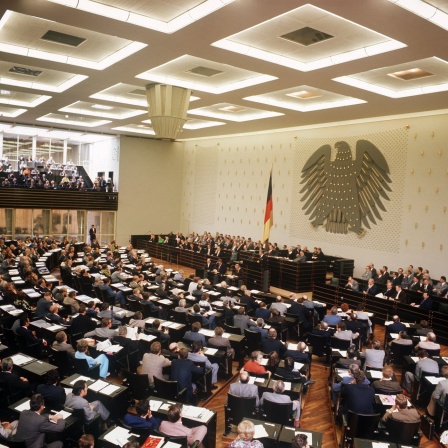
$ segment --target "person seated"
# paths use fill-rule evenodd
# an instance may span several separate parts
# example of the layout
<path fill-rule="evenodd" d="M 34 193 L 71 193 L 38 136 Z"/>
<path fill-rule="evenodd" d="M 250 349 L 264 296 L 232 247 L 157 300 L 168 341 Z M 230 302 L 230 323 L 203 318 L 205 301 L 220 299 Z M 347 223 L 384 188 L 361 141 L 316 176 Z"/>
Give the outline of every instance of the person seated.
<path fill-rule="evenodd" d="M 424 319 L 423 318 L 420 322 L 420 328 L 417 328 L 416 333 L 414 333 L 418 336 L 426 336 L 428 332 L 432 332 L 433 331 L 432 328 L 430 328 L 428 321 Z"/>
<path fill-rule="evenodd" d="M 369 295 L 375 296 L 377 292 L 377 288 L 375 284 L 375 280 L 373 278 L 369 278 L 366 286 L 363 290 L 363 292 Z"/>
<path fill-rule="evenodd" d="M 307 345 L 305 342 L 301 341 L 297 344 L 295 351 L 294 349 L 290 349 L 288 348 L 285 352 L 284 357 L 290 357 L 296 362 L 300 363 L 309 364 L 310 363 L 310 359 L 309 355 L 306 351 L 307 349 Z"/>
<path fill-rule="evenodd" d="M 137 327 L 143 329 L 145 328 L 146 324 L 146 320 L 143 319 L 143 315 L 141 311 L 137 311 L 131 319 L 130 318 L 129 325 L 131 327 Z"/>
<path fill-rule="evenodd" d="M 300 433 L 296 434 L 292 440 L 291 448 L 310 448 L 310 446 L 308 443 L 308 435 L 303 433 L 298 432 Z"/>
<path fill-rule="evenodd" d="M 427 412 L 431 417 L 435 417 L 436 413 L 436 406 L 437 402 L 443 409 L 446 395 L 448 392 L 448 365 L 444 365 L 441 369 L 441 376 L 445 379 L 438 383 L 436 387 L 431 396 L 430 401 L 427 407 Z"/>
<path fill-rule="evenodd" d="M 164 327 L 162 323 L 161 323 L 159 319 L 155 319 L 150 326 L 146 328 L 146 332 L 149 334 L 154 335 L 164 344 L 169 344 L 171 338 L 170 337 L 169 333 L 168 328 Z"/>
<path fill-rule="evenodd" d="M 95 359 L 88 355 L 88 342 L 84 339 L 80 339 L 77 344 L 77 351 L 75 354 L 75 359 L 84 359 L 87 361 L 90 368 L 95 366 L 99 364 L 100 366 L 100 371 L 99 375 L 101 378 L 105 378 L 110 375 L 108 371 L 109 367 L 109 360 L 105 354 L 101 354 Z"/>
<path fill-rule="evenodd" d="M 291 400 L 289 395 L 284 394 L 285 388 L 285 383 L 281 380 L 276 380 L 273 388 L 273 392 L 264 392 L 260 400 L 260 406 L 262 407 L 265 400 L 276 403 L 292 403 L 293 415 L 295 420 L 299 420 L 300 416 L 300 400 Z"/>
<path fill-rule="evenodd" d="M 256 325 L 255 321 L 252 320 L 249 316 L 245 314 L 245 308 L 241 306 L 240 306 L 237 311 L 237 315 L 234 315 L 233 320 L 234 326 L 240 328 L 242 336 L 243 334 L 244 336 L 244 330 L 249 328 L 252 325 Z"/>
<path fill-rule="evenodd" d="M 271 375 L 271 372 L 267 371 L 265 367 L 262 365 L 263 359 L 263 352 L 259 351 L 253 351 L 250 356 L 250 360 L 246 362 L 242 370 L 241 371 L 245 370 L 246 371 L 250 373 L 257 374 L 266 374 L 267 372 L 269 379 Z"/>
<path fill-rule="evenodd" d="M 207 433 L 207 428 L 205 425 L 201 425 L 191 428 L 187 427 L 182 424 L 182 413 L 181 408 L 175 404 L 170 406 L 167 415 L 167 420 L 162 421 L 160 428 L 160 432 L 169 436 L 183 436 L 187 437 L 188 446 L 194 445 L 195 441 L 199 441 L 198 448 L 203 448 L 203 440 Z"/>
<path fill-rule="evenodd" d="M 192 344 L 192 351 L 188 353 L 188 359 L 194 362 L 204 363 L 206 371 L 212 368 L 212 377 L 211 381 L 212 385 L 212 389 L 217 389 L 218 387 L 216 385 L 219 366 L 217 363 L 211 363 L 206 355 L 205 356 L 202 350 L 202 343 L 199 341 L 194 341 Z"/>
<path fill-rule="evenodd" d="M 261 302 L 259 305 L 259 306 L 255 311 L 255 315 L 253 315 L 257 318 L 261 318 L 265 320 L 265 321 L 269 319 L 271 315 L 271 313 L 269 309 L 267 309 L 267 306 L 265 302 Z"/>
<path fill-rule="evenodd" d="M 203 326 L 207 326 L 205 325 L 209 324 L 209 328 L 213 330 L 216 327 L 215 316 L 213 315 L 208 316 L 206 312 L 203 316 L 201 313 L 200 306 L 199 304 L 194 304 L 193 307 L 193 311 L 190 315 L 195 316 L 201 317 L 201 325 Z"/>
<path fill-rule="evenodd" d="M 375 393 L 374 389 L 365 384 L 366 375 L 362 370 L 358 370 L 354 375 L 354 380 L 341 390 L 341 396 L 345 399 L 342 410 L 345 413 L 350 410 L 350 411 L 361 414 L 374 414 L 375 410 L 374 405 Z"/>
<path fill-rule="evenodd" d="M 209 294 L 207 293 L 203 293 L 200 298 L 199 303 L 200 308 L 202 308 L 206 311 L 211 311 L 211 307 Z"/>
<path fill-rule="evenodd" d="M 389 344 L 391 347 L 392 345 L 392 343 L 403 345 L 413 345 L 412 339 L 410 337 L 406 331 L 401 331 L 398 333 L 398 337 L 392 340 Z"/>
<path fill-rule="evenodd" d="M 335 326 L 342 320 L 342 316 L 338 316 L 338 310 L 337 306 L 333 306 L 330 311 L 330 314 L 325 315 L 322 321 L 328 323 L 328 325 Z"/>
<path fill-rule="evenodd" d="M 89 332 L 85 333 L 84 337 L 95 337 L 106 338 L 110 340 L 112 340 L 116 335 L 117 337 L 117 331 L 112 329 L 112 319 L 107 317 L 103 317 L 105 318 L 102 318 L 101 326 L 100 328 L 96 328 L 93 330 Z"/>
<path fill-rule="evenodd" d="M 95 439 L 93 435 L 89 434 L 83 434 L 78 441 L 78 448 L 94 448 Z"/>
<path fill-rule="evenodd" d="M 382 370 L 382 378 L 373 382 L 373 386 L 375 389 L 376 393 L 390 394 L 391 393 L 401 393 L 402 389 L 399 383 L 393 380 L 394 372 L 391 366 L 385 365 Z"/>
<path fill-rule="evenodd" d="M 74 409 L 83 409 L 86 420 L 89 421 L 96 417 L 98 413 L 103 422 L 106 422 L 108 420 L 110 413 L 104 405 L 99 401 L 94 401 L 89 403 L 86 398 L 88 391 L 87 382 L 84 380 L 79 380 L 74 383 L 73 387 L 72 392 L 67 395 L 65 403 L 65 406 Z"/>
<path fill-rule="evenodd" d="M 21 392 L 24 395 L 30 395 L 32 391 L 33 387 L 30 383 L 26 377 L 20 377 L 12 371 L 14 365 L 12 357 L 7 357 L 2 360 L 2 370 L 0 373 L 0 383 L 3 383 L 4 386 L 8 395 L 16 394 Z"/>
<path fill-rule="evenodd" d="M 343 320 L 337 324 L 337 330 L 335 334 L 334 335 L 335 338 L 343 340 L 347 340 L 351 342 L 355 339 L 359 337 L 359 333 L 354 333 L 350 330 L 347 330 L 346 324 Z"/>
<path fill-rule="evenodd" d="M 396 290 L 394 286 L 393 287 L 393 282 L 390 280 L 388 280 L 386 284 L 386 289 L 383 294 L 383 298 L 388 300 L 391 299 L 395 299 L 396 294 Z"/>
<path fill-rule="evenodd" d="M 254 384 L 249 383 L 250 376 L 248 372 L 243 370 L 241 371 L 239 376 L 239 380 L 231 384 L 229 389 L 229 393 L 236 396 L 244 398 L 248 398 L 255 397 L 256 399 L 256 407 L 259 408 L 259 393 L 258 386 Z"/>
<path fill-rule="evenodd" d="M 354 377 L 356 373 L 360 370 L 360 365 L 355 363 L 351 363 L 348 367 L 348 376 L 343 376 L 341 382 L 334 382 L 331 389 L 331 394 L 332 400 L 334 405 L 336 405 L 338 397 L 339 392 L 341 391 L 342 385 L 346 384 L 350 384 L 354 381 Z M 365 377 L 364 384 L 369 385 L 370 381 Z"/>
<path fill-rule="evenodd" d="M 321 321 L 319 325 L 319 327 L 312 329 L 311 334 L 322 336 L 326 339 L 328 343 L 333 333 L 329 331 L 329 326 L 327 322 Z"/>
<path fill-rule="evenodd" d="M 436 341 L 436 336 L 434 332 L 430 331 L 429 331 L 426 336 L 426 340 L 424 341 L 420 341 L 415 347 L 415 351 L 418 351 L 419 349 L 432 350 L 440 350 L 440 346 Z"/>
<path fill-rule="evenodd" d="M 349 289 L 353 291 L 358 291 L 359 289 L 359 283 L 351 276 L 349 276 L 348 279 L 347 283 L 345 286 L 346 289 Z"/>
<path fill-rule="evenodd" d="M 339 367 L 346 368 L 351 364 L 356 364 L 361 367 L 362 362 L 361 364 L 360 354 L 355 345 L 351 345 L 348 349 L 346 353 L 346 357 L 339 358 L 337 362 L 337 366 Z"/>
<path fill-rule="evenodd" d="M 229 340 L 227 337 L 223 337 L 224 331 L 225 330 L 221 327 L 217 326 L 214 331 L 215 335 L 215 336 L 209 339 L 208 343 L 213 346 L 225 349 L 228 355 L 232 355 L 232 359 L 234 357 L 235 353 L 234 349 L 232 348 Z"/>
<path fill-rule="evenodd" d="M 203 347 L 206 346 L 206 340 L 204 335 L 200 333 L 199 333 L 201 329 L 201 324 L 198 322 L 194 322 L 191 326 L 191 331 L 187 331 L 184 335 L 184 339 L 194 342 L 195 341 L 200 341 Z"/>
<path fill-rule="evenodd" d="M 414 408 L 407 408 L 408 400 L 406 396 L 402 394 L 398 394 L 395 398 L 395 404 L 391 408 L 387 409 L 385 413 L 382 418 L 382 421 L 386 423 L 387 428 L 387 421 L 391 420 L 395 420 L 412 423 L 413 422 L 420 422 L 421 418 L 419 412 Z"/>
<path fill-rule="evenodd" d="M 374 368 L 382 368 L 383 366 L 385 355 L 385 351 L 381 349 L 381 344 L 379 340 L 374 340 L 370 345 L 370 347 L 366 349 L 365 354 L 365 369 Z"/>
<path fill-rule="evenodd" d="M 417 307 L 421 310 L 432 310 L 433 304 L 433 300 L 430 296 L 430 292 L 426 291 L 424 291 L 422 295 L 422 299 L 419 305 L 415 304 L 417 303 L 411 303 L 411 306 Z"/>
<path fill-rule="evenodd" d="M 316 383 L 308 379 L 306 375 L 303 374 L 299 371 L 294 368 L 295 362 L 293 358 L 288 356 L 284 360 L 284 367 L 277 367 L 275 373 L 282 377 L 285 381 L 299 382 L 306 386 L 311 385 Z M 304 389 L 302 393 L 306 393 L 306 389 Z"/>
<path fill-rule="evenodd" d="M 46 373 L 46 383 L 38 385 L 35 392 L 41 394 L 46 402 L 51 405 L 61 409 L 65 402 L 66 398 L 66 394 L 64 389 L 59 383 L 59 374 L 57 370 L 51 370 Z"/>
<path fill-rule="evenodd" d="M 404 383 L 404 388 L 410 395 L 412 392 L 412 388 L 414 381 L 420 381 L 422 376 L 422 372 L 438 375 L 439 373 L 439 366 L 437 362 L 429 357 L 427 350 L 419 350 L 417 354 L 418 358 L 419 358 L 415 366 L 415 374 L 409 371 L 405 372 Z"/>
<path fill-rule="evenodd" d="M 185 299 L 183 298 L 181 298 L 178 303 L 178 305 L 179 306 L 175 307 L 174 311 L 179 312 L 188 313 L 188 309 L 186 308 L 187 304 Z"/>
<path fill-rule="evenodd" d="M 249 420 L 242 420 L 238 425 L 237 429 L 238 433 L 237 438 L 230 443 L 229 448 L 263 448 L 263 443 L 258 440 L 253 439 L 255 432 L 255 427 L 253 422 Z"/>
<path fill-rule="evenodd" d="M 276 302 L 273 302 L 270 306 L 270 310 L 277 309 L 282 316 L 288 311 L 288 307 L 283 303 L 283 297 L 279 295 L 276 298 Z"/>
<path fill-rule="evenodd" d="M 153 416 L 151 412 L 150 407 L 149 399 L 142 399 L 137 403 L 135 407 L 136 415 L 134 414 L 126 413 L 123 418 L 123 422 L 127 425 L 133 428 L 147 428 L 152 432 L 159 429 L 161 423 L 160 419 Z"/>
<path fill-rule="evenodd" d="M 397 333 L 401 331 L 406 331 L 406 325 L 402 324 L 398 315 L 394 315 L 392 324 L 389 324 L 386 328 L 386 332 L 389 333 Z"/>
<path fill-rule="evenodd" d="M 145 353 L 142 360 L 141 374 L 147 374 L 150 386 L 154 386 L 154 376 L 160 379 L 168 379 L 168 375 L 163 375 L 163 368 L 167 367 L 171 365 L 171 361 L 161 354 L 162 349 L 161 342 L 156 341 L 151 344 L 150 349 L 150 353 Z"/>
<path fill-rule="evenodd" d="M 262 340 L 262 349 L 264 353 L 270 353 L 274 351 L 278 354 L 279 358 L 283 357 L 286 351 L 286 347 L 284 343 L 277 339 L 277 331 L 271 327 L 268 332 L 268 337 Z"/>
<path fill-rule="evenodd" d="M 260 333 L 261 337 L 261 339 L 267 338 L 268 336 L 268 330 L 264 328 L 265 323 L 263 319 L 264 318 L 258 318 L 256 321 L 256 325 L 251 325 L 249 328 L 250 331 Z"/>

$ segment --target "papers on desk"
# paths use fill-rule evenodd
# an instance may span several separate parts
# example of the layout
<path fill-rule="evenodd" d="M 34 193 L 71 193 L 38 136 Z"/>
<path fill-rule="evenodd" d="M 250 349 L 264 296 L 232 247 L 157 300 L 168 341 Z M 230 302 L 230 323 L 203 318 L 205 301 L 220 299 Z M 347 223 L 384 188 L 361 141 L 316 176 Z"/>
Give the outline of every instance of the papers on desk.
<path fill-rule="evenodd" d="M 372 440 L 371 445 L 372 443 L 372 448 L 389 448 L 390 445 L 388 443 L 380 442 L 373 442 Z M 402 445 L 401 445 L 402 447 L 404 446 Z"/>
<path fill-rule="evenodd" d="M 283 389 L 288 391 L 291 390 L 292 384 L 291 382 L 284 382 L 285 389 Z"/>
<path fill-rule="evenodd" d="M 368 370 L 368 371 L 373 379 L 381 379 L 382 377 L 382 372 L 380 371 L 372 370 Z"/>
<path fill-rule="evenodd" d="M 71 385 L 75 384 L 76 382 L 80 380 L 87 381 L 92 381 L 92 379 L 88 377 L 80 375 L 70 382 Z"/>
<path fill-rule="evenodd" d="M 143 333 L 140 333 L 139 335 L 139 339 L 142 340 L 148 341 L 149 342 L 156 338 L 156 336 L 154 335 L 147 335 Z"/>
<path fill-rule="evenodd" d="M 204 351 L 205 354 L 208 355 L 212 355 L 212 356 L 216 354 L 218 350 L 219 349 L 213 348 L 205 348 Z"/>
<path fill-rule="evenodd" d="M 233 291 L 238 291 L 238 288 L 234 286 L 231 286 L 226 289 Z"/>
<path fill-rule="evenodd" d="M 227 338 L 231 337 L 230 336 L 230 333 L 223 333 L 222 337 Z"/>
<path fill-rule="evenodd" d="M 267 432 L 262 424 L 258 424 L 260 425 L 254 425 L 254 429 L 255 429 L 253 438 L 256 439 L 262 438 L 264 437 L 268 437 L 268 433 Z"/>
<path fill-rule="evenodd" d="M 397 339 L 399 335 L 398 333 L 390 333 L 390 337 L 393 339 Z"/>
<path fill-rule="evenodd" d="M 347 352 L 348 351 L 344 350 L 337 349 L 337 351 L 342 355 L 340 356 L 345 357 L 347 356 Z"/>
<path fill-rule="evenodd" d="M 168 306 L 173 304 L 173 302 L 167 299 L 166 299 L 157 300 L 159 301 L 157 302 Z"/>
<path fill-rule="evenodd" d="M 395 396 L 389 395 L 378 394 L 377 396 L 378 396 L 382 404 L 388 406 L 393 406 L 395 403 Z"/>
<path fill-rule="evenodd" d="M 116 391 L 120 389 L 120 386 L 112 385 L 114 384 L 109 384 L 108 386 L 103 389 L 100 390 L 101 393 L 109 396 L 116 392 Z"/>
<path fill-rule="evenodd" d="M 152 412 L 156 412 L 159 409 L 163 402 L 158 400 L 150 400 L 150 408 Z"/>
<path fill-rule="evenodd" d="M 255 382 L 262 383 L 264 383 L 266 379 L 262 377 L 254 377 Z"/>
<path fill-rule="evenodd" d="M 182 408 L 182 417 L 188 418 L 192 420 L 198 421 L 203 423 L 207 422 L 212 415 L 213 415 L 213 411 L 211 411 L 205 408 L 203 408 L 192 406 L 185 406 L 185 404 Z"/>
<path fill-rule="evenodd" d="M 307 444 L 310 446 L 312 446 L 312 433 L 306 432 L 307 431 L 296 430 L 295 433 L 295 435 L 300 434 L 305 434 L 307 437 Z"/>
<path fill-rule="evenodd" d="M 426 380 L 431 383 L 429 384 L 436 385 L 442 381 L 443 381 L 447 378 L 443 377 L 438 377 L 428 376 L 427 375 Z"/>
<path fill-rule="evenodd" d="M 131 339 L 132 340 L 136 340 L 136 334 L 138 334 L 138 327 L 126 327 L 127 329 L 126 337 Z"/>
<path fill-rule="evenodd" d="M 48 327 L 47 326 L 47 330 L 52 331 L 58 331 L 64 329 L 64 326 L 58 325 L 54 324 L 56 325 L 52 325 Z"/>
<path fill-rule="evenodd" d="M 69 418 L 72 414 L 70 412 L 63 410 L 58 411 L 52 410 L 51 409 L 51 413 L 54 414 L 60 414 L 65 419 Z"/>
<path fill-rule="evenodd" d="M 343 369 L 338 369 L 340 368 L 336 369 L 337 375 L 341 376 L 342 378 L 346 377 L 350 377 L 349 370 Z"/>
<path fill-rule="evenodd" d="M 41 294 L 37 292 L 35 292 L 27 294 L 28 297 L 32 298 L 36 298 L 41 296 Z"/>
<path fill-rule="evenodd" d="M 294 363 L 294 368 L 293 370 L 299 371 L 304 365 L 303 363 L 295 362 Z"/>
<path fill-rule="evenodd" d="M 173 402 L 166 402 L 164 403 L 160 406 L 161 411 L 162 410 L 169 410 L 170 406 L 177 403 Z"/>
<path fill-rule="evenodd" d="M 215 331 L 206 329 L 202 329 L 198 332 L 206 336 L 210 337 L 214 337 L 214 332 Z"/>
<path fill-rule="evenodd" d="M 411 358 L 413 362 L 417 363 L 419 359 L 419 358 L 415 356 L 411 356 L 410 358 Z"/>
<path fill-rule="evenodd" d="M 101 380 L 98 380 L 87 387 L 90 389 L 97 392 L 109 385 L 110 384 L 106 382 Z"/>
<path fill-rule="evenodd" d="M 16 310 L 10 311 L 9 310 L 9 314 L 14 315 L 18 315 L 24 312 L 23 310 L 17 309 Z"/>
<path fill-rule="evenodd" d="M 6 305 L 0 306 L 0 310 L 1 309 L 4 311 L 8 312 L 12 311 L 16 309 L 14 305 L 8 304 L 10 305 Z"/>
<path fill-rule="evenodd" d="M 16 355 L 12 355 L 11 358 L 12 359 L 14 364 L 18 366 L 21 366 L 28 363 L 32 362 L 35 359 L 21 354 L 14 354 Z"/>
<path fill-rule="evenodd" d="M 128 430 L 119 426 L 118 426 L 104 436 L 104 440 L 106 440 L 114 445 L 117 445 L 121 447 L 127 443 L 129 438 L 132 434 Z"/>
<path fill-rule="evenodd" d="M 261 365 L 266 366 L 268 363 L 268 358 L 263 358 L 260 363 Z"/>
<path fill-rule="evenodd" d="M 420 336 L 420 341 L 426 341 L 426 336 Z"/>
<path fill-rule="evenodd" d="M 30 408 L 30 400 L 28 400 L 26 401 L 15 408 L 17 411 L 21 412 L 25 410 L 29 410 Z"/>
<path fill-rule="evenodd" d="M 177 329 L 181 327 L 182 327 L 183 324 L 174 322 L 164 322 L 162 325 L 162 326 L 170 328 Z"/>

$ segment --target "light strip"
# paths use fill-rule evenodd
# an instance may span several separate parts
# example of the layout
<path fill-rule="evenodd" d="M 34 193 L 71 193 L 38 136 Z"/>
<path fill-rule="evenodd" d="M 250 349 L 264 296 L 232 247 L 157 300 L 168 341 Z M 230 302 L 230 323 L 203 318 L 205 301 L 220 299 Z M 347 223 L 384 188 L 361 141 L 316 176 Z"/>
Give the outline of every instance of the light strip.
<path fill-rule="evenodd" d="M 37 106 L 41 104 L 51 98 L 53 98 L 51 96 L 41 95 L 34 100 L 30 102 L 29 101 L 25 101 L 15 100 L 11 98 L 9 99 L 1 97 L 0 98 L 0 103 L 9 105 L 26 107 L 30 107 L 32 108 Z"/>
<path fill-rule="evenodd" d="M 150 17 L 107 5 L 91 0 L 46 0 L 48 1 L 106 17 L 116 20 L 129 23 L 149 29 L 151 29 L 168 34 L 171 34 L 187 26 L 221 8 L 231 3 L 236 0 L 206 0 L 195 7 L 178 16 L 169 22 L 158 20 Z"/>
<path fill-rule="evenodd" d="M 103 70 L 133 54 L 147 46 L 147 44 L 136 42 L 131 42 L 130 44 L 99 62 L 94 62 L 82 59 L 70 57 L 63 55 L 33 49 L 10 44 L 0 43 L 0 52 L 22 56 L 32 57 L 49 61 L 74 65 L 96 70 Z"/>
<path fill-rule="evenodd" d="M 183 129 L 191 130 L 195 130 L 212 127 L 217 126 L 225 125 L 227 124 L 223 122 L 209 121 L 202 121 L 194 123 L 191 123 L 188 121 L 184 124 Z"/>
<path fill-rule="evenodd" d="M 282 113 L 275 112 L 269 111 L 258 111 L 253 113 L 249 113 L 239 116 L 236 114 L 234 115 L 230 113 L 221 113 L 208 110 L 204 110 L 200 108 L 198 109 L 193 109 L 188 111 L 189 114 L 197 115 L 226 120 L 236 122 L 243 122 L 260 119 L 266 118 L 270 118 L 285 115 Z"/>
<path fill-rule="evenodd" d="M 136 116 L 149 113 L 147 111 L 137 110 L 133 110 L 123 111 L 121 114 L 116 112 L 110 112 L 102 110 L 103 111 L 97 111 L 88 109 L 84 109 L 76 107 L 73 107 L 73 105 L 69 105 L 58 110 L 64 112 L 74 113 L 82 115 L 92 116 L 97 117 L 113 119 L 127 119 Z"/>
<path fill-rule="evenodd" d="M 327 109 L 354 105 L 366 103 L 366 101 L 354 98 L 350 98 L 342 99 L 337 101 L 321 102 L 312 103 L 305 105 L 293 103 L 290 101 L 283 101 L 265 97 L 261 95 L 259 96 L 255 95 L 253 96 L 245 97 L 244 100 L 253 101 L 259 103 L 287 109 L 294 110 L 301 112 L 308 112 Z"/>
<path fill-rule="evenodd" d="M 120 126 L 122 127 L 118 127 L 112 128 L 112 130 L 135 133 L 147 135 L 155 135 L 155 133 L 154 131 L 149 129 L 137 128 L 125 126 Z"/>
<path fill-rule="evenodd" d="M 235 52 L 280 65 L 301 71 L 306 72 L 354 60 L 361 59 L 368 56 L 382 53 L 406 47 L 406 45 L 402 43 L 392 39 L 388 41 L 365 47 L 348 52 L 335 55 L 306 63 L 300 61 L 286 56 L 280 55 L 229 40 L 231 37 L 210 44 L 216 47 Z"/>
<path fill-rule="evenodd" d="M 109 120 L 99 120 L 89 123 L 88 122 L 80 123 L 77 121 L 73 121 L 69 119 L 62 119 L 47 117 L 49 116 L 45 115 L 36 119 L 38 121 L 51 122 L 55 123 L 66 124 L 83 127 L 94 127 L 101 126 L 107 124 L 112 122 Z"/>
<path fill-rule="evenodd" d="M 448 14 L 441 10 L 421 0 L 388 0 L 391 2 L 425 19 L 446 30 L 448 30 Z"/>
<path fill-rule="evenodd" d="M 332 80 L 355 87 L 395 99 L 432 93 L 446 91 L 448 91 L 448 83 L 425 86 L 399 91 L 397 91 L 373 84 L 348 76 L 341 76 Z"/>
<path fill-rule="evenodd" d="M 5 112 L 4 110 L 0 110 L 0 116 L 8 118 L 14 118 L 28 111 L 26 110 L 28 109 L 16 109 L 12 112 Z"/>
<path fill-rule="evenodd" d="M 57 86 L 53 86 L 41 83 L 31 81 L 27 81 L 19 80 L 14 79 L 0 76 L 0 84 L 21 87 L 36 90 L 58 93 L 61 93 L 79 83 L 88 78 L 88 76 L 82 75 L 76 75 L 61 84 Z"/>
<path fill-rule="evenodd" d="M 215 94 L 221 94 L 251 86 L 252 86 L 278 79 L 277 77 L 266 75 L 260 75 L 252 77 L 248 79 L 223 85 L 219 87 L 214 87 L 197 82 L 184 81 L 174 77 L 151 74 L 150 72 L 144 72 L 144 73 L 137 75 L 136 78 L 142 79 L 163 84 L 172 85 L 205 92 Z"/>

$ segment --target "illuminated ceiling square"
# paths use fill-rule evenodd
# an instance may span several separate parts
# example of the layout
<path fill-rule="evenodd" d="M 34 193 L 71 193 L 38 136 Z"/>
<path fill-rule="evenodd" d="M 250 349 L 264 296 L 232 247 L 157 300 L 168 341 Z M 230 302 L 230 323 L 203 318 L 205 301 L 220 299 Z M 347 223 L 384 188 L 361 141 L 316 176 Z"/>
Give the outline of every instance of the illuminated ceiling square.
<path fill-rule="evenodd" d="M 406 45 L 381 34 L 312 5 L 307 4 L 214 43 L 211 45 L 302 71 L 309 71 L 405 47 Z M 284 39 L 281 36 L 291 33 L 306 27 L 310 27 L 333 37 L 329 39 L 307 47 Z"/>
<path fill-rule="evenodd" d="M 227 103 L 219 103 L 214 105 L 193 109 L 188 111 L 189 114 L 197 115 L 237 122 L 243 122 L 266 118 L 274 117 L 284 115 L 281 113 L 258 109 Z"/>
<path fill-rule="evenodd" d="M 100 117 L 111 119 L 127 119 L 138 115 L 147 114 L 147 110 L 138 110 L 125 108 L 114 106 L 106 106 L 100 105 L 93 103 L 81 101 L 78 101 L 68 106 L 64 107 L 60 109 L 61 112 L 76 113 L 76 114 Z"/>

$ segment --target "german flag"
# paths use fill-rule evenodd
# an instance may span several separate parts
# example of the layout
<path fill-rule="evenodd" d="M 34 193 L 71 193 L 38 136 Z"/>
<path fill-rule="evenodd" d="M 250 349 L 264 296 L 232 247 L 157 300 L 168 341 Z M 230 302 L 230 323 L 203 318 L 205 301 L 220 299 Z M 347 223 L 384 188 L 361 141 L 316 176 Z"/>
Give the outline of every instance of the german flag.
<path fill-rule="evenodd" d="M 273 209 L 272 186 L 272 170 L 271 168 L 269 183 L 267 198 L 265 213 L 264 221 L 264 225 L 262 241 L 263 245 L 269 238 L 270 234 L 270 230 L 273 225 Z"/>

